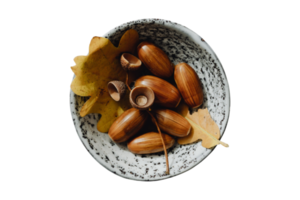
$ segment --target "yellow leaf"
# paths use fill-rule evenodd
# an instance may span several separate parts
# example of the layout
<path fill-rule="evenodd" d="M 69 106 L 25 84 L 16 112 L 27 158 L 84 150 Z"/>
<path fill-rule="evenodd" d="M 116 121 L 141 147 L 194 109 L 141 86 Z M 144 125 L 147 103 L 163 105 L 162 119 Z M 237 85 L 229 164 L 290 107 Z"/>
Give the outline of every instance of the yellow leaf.
<path fill-rule="evenodd" d="M 86 56 L 78 56 L 74 58 L 76 65 L 71 68 L 76 76 L 71 83 L 71 88 L 74 93 L 80 96 L 90 96 L 90 99 L 85 103 L 81 109 L 80 114 L 83 117 L 91 113 L 98 113 L 102 115 L 97 125 L 98 130 L 102 132 L 108 132 L 109 129 L 114 120 L 126 110 L 131 107 L 129 101 L 128 94 L 118 102 L 111 99 L 107 90 L 107 82 L 114 80 L 125 81 L 126 77 L 126 73 L 120 65 L 120 55 L 124 52 L 134 53 L 135 52 L 139 37 L 137 31 L 130 29 L 124 33 L 117 48 L 107 38 L 99 37 L 94 37 L 91 41 L 89 48 L 89 54 Z M 132 73 L 129 77 L 129 83 L 132 79 Z"/>
<path fill-rule="evenodd" d="M 189 121 L 192 127 L 191 132 L 188 136 L 182 138 L 178 138 L 177 142 L 180 144 L 188 144 L 196 142 L 200 140 L 202 140 L 202 146 L 206 148 L 211 148 L 219 144 L 221 144 L 226 147 L 229 145 L 223 142 L 219 141 L 220 135 L 220 131 L 218 126 L 211 117 L 207 108 L 205 109 L 200 109 L 192 114 L 190 114 L 189 109 L 187 105 L 183 103 L 181 103 L 178 108 L 177 111 Z"/>

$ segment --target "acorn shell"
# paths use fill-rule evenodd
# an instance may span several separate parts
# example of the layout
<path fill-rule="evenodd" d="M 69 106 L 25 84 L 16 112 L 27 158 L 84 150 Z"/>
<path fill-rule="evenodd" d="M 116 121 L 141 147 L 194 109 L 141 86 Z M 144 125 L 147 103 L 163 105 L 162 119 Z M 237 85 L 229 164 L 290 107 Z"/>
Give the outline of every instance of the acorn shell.
<path fill-rule="evenodd" d="M 148 132 L 150 133 L 146 133 L 136 138 L 129 142 L 127 146 L 129 150 L 133 153 L 138 154 L 147 154 L 160 152 L 164 150 L 160 135 L 159 133 L 153 132 Z M 165 144 L 167 150 L 175 144 L 175 140 L 170 136 L 162 133 L 162 137 L 163 137 Z"/>
<path fill-rule="evenodd" d="M 165 52 L 153 44 L 148 42 L 143 42 L 138 45 L 137 49 L 139 58 L 146 67 L 156 76 L 162 78 L 166 78 L 171 77 L 174 71 L 174 68 L 168 57 Z"/>
<path fill-rule="evenodd" d="M 109 130 L 108 134 L 113 141 L 117 143 L 125 142 L 126 141 L 137 133 L 142 127 L 147 119 L 149 114 L 145 111 L 142 111 L 135 108 L 131 108 L 126 111 L 116 119 L 116 120 L 112 125 Z"/>
<path fill-rule="evenodd" d="M 157 77 L 146 75 L 148 76 L 143 76 L 138 79 L 135 83 L 135 87 L 145 86 L 151 88 L 153 91 L 155 95 L 155 100 L 154 102 L 162 106 L 169 108 L 173 108 L 177 107 L 180 102 L 181 98 L 180 94 L 177 88 L 172 85 L 166 81 Z"/>
<path fill-rule="evenodd" d="M 154 115 L 161 130 L 162 131 L 171 135 L 178 137 L 183 137 L 188 136 L 191 130 L 191 126 L 189 122 L 183 117 L 179 114 L 171 110 L 167 109 L 156 109 L 152 111 Z"/>
<path fill-rule="evenodd" d="M 129 99 L 132 106 L 133 107 L 141 110 L 145 110 L 152 106 L 152 103 L 153 105 L 155 99 L 155 95 L 152 89 L 148 87 L 142 86 L 138 87 L 136 87 L 130 92 Z M 146 100 L 146 103 L 144 104 L 139 104 L 139 98 L 143 100 Z"/>
<path fill-rule="evenodd" d="M 118 101 L 123 97 L 126 92 L 126 86 L 124 82 L 120 81 L 110 81 L 107 86 L 107 87 L 109 94 L 113 100 Z"/>
<path fill-rule="evenodd" d="M 180 63 L 175 66 L 174 77 L 175 81 L 180 92 L 186 104 L 191 108 L 195 108 L 200 106 L 203 102 L 203 93 L 201 85 L 199 78 L 196 73 L 192 67 L 185 63 Z"/>
<path fill-rule="evenodd" d="M 127 53 L 123 53 L 121 56 L 120 60 L 121 64 L 121 65 L 125 71 L 134 71 L 138 69 L 139 69 L 142 64 L 141 60 L 139 59 L 135 56 L 131 54 Z"/>

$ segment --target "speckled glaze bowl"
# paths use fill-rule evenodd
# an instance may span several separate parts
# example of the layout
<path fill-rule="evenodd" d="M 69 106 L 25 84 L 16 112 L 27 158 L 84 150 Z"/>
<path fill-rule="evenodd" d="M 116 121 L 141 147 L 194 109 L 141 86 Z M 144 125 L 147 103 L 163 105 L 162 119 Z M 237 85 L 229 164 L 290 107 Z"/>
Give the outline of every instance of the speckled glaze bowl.
<path fill-rule="evenodd" d="M 181 62 L 188 63 L 197 73 L 202 83 L 204 95 L 204 102 L 202 107 L 207 107 L 212 117 L 219 127 L 222 137 L 225 131 L 229 116 L 230 108 L 230 95 L 228 82 L 223 68 L 216 55 L 206 42 L 198 35 L 186 27 L 170 21 L 158 19 L 143 19 L 129 22 L 115 28 L 106 34 L 105 37 L 111 40 L 114 45 L 117 46 L 120 38 L 127 29 L 135 29 L 139 34 L 141 41 L 148 40 L 164 50 L 174 64 Z M 187 171 L 195 166 L 205 159 L 213 150 L 202 147 L 201 142 L 188 145 L 176 145 L 168 151 L 170 168 L 170 175 L 164 174 L 166 167 L 164 153 L 145 155 L 136 155 L 130 152 L 125 145 L 116 144 L 109 138 L 108 134 L 97 131 L 97 123 L 101 116 L 98 114 L 91 114 L 82 118 L 79 114 L 80 110 L 87 98 L 78 96 L 71 91 L 70 94 L 70 102 L 72 118 L 79 137 L 86 148 L 89 152 L 99 163 L 110 171 L 125 178 L 144 181 L 151 181 L 160 180 L 172 177 Z"/>

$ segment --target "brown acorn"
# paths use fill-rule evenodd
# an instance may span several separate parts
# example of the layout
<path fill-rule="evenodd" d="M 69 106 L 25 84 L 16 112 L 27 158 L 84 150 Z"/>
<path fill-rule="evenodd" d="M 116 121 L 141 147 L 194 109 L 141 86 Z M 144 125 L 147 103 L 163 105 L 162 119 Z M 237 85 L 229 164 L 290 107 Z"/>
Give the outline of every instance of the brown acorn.
<path fill-rule="evenodd" d="M 109 94 L 113 100 L 117 101 L 121 101 L 120 100 L 124 95 L 126 91 L 126 86 L 124 82 L 120 81 L 110 81 L 107 86 L 107 87 Z"/>
<path fill-rule="evenodd" d="M 160 133 L 152 132 L 148 132 L 150 133 L 146 133 L 136 138 L 129 142 L 127 146 L 129 150 L 133 153 L 138 154 L 147 154 L 160 152 L 164 150 L 160 135 L 158 134 Z M 166 147 L 166 149 L 170 148 L 171 147 L 175 144 L 175 140 L 170 136 L 166 134 L 162 134 Z"/>
<path fill-rule="evenodd" d="M 184 137 L 188 135 L 189 134 L 191 130 L 191 126 L 189 122 L 183 117 L 179 114 L 171 110 L 167 109 L 157 109 L 153 110 L 153 115 L 154 115 L 161 130 L 162 131 L 171 135 L 178 137 Z"/>
<path fill-rule="evenodd" d="M 149 108 L 154 103 L 155 97 L 153 90 L 148 87 L 140 86 L 141 87 L 136 87 L 130 92 L 129 99 L 132 106 L 133 107 L 141 110 L 145 110 Z"/>
<path fill-rule="evenodd" d="M 155 100 L 154 102 L 165 107 L 172 108 L 173 108 L 177 107 L 180 102 L 181 98 L 180 94 L 176 87 L 175 87 L 166 81 L 157 77 L 146 75 L 148 76 L 143 76 L 138 79 L 135 83 L 135 87 L 145 86 L 151 88 L 153 91 L 155 95 Z"/>
<path fill-rule="evenodd" d="M 174 77 L 175 81 L 180 92 L 186 104 L 191 108 L 195 108 L 200 106 L 203 102 L 203 93 L 201 85 L 199 78 L 193 68 L 188 65 L 188 64 L 184 63 L 180 63 L 175 66 Z"/>
<path fill-rule="evenodd" d="M 123 53 L 121 56 L 120 60 L 121 64 L 121 65 L 125 71 L 134 71 L 138 69 L 142 64 L 141 60 L 134 56 L 134 55 L 128 53 Z"/>
<path fill-rule="evenodd" d="M 123 113 L 124 114 L 120 115 L 112 125 L 109 130 L 108 134 L 113 141 L 117 143 L 125 142 L 126 141 L 137 133 L 142 127 L 147 119 L 149 115 L 146 111 L 141 111 L 135 108 L 131 108 Z"/>
<path fill-rule="evenodd" d="M 171 77 L 174 71 L 174 68 L 168 57 L 165 52 L 153 44 L 148 42 L 143 42 L 138 45 L 137 49 L 139 58 L 146 67 L 156 76 L 162 78 L 166 78 Z"/>

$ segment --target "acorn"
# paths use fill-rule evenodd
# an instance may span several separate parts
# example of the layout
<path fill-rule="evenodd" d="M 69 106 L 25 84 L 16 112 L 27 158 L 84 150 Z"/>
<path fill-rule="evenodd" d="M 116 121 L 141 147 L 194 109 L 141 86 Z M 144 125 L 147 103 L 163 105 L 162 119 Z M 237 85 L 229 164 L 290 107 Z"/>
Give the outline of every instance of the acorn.
<path fill-rule="evenodd" d="M 156 103 L 162 106 L 169 108 L 173 108 L 177 107 L 180 102 L 181 98 L 180 94 L 176 87 L 175 87 L 166 81 L 157 77 L 146 75 L 148 76 L 143 76 L 138 79 L 135 83 L 135 87 L 138 87 L 143 86 L 148 87 L 152 89 L 155 95 L 155 99 L 154 103 Z"/>
<path fill-rule="evenodd" d="M 132 106 L 133 107 L 141 110 L 145 110 L 149 108 L 153 104 L 155 99 L 155 95 L 152 89 L 148 87 L 142 86 L 138 87 L 136 87 L 130 92 L 129 99 Z"/>
<path fill-rule="evenodd" d="M 125 71 L 134 71 L 138 69 L 139 69 L 139 68 L 142 64 L 141 60 L 134 56 L 134 55 L 127 53 L 123 53 L 121 56 L 120 60 L 121 64 L 121 65 Z"/>
<path fill-rule="evenodd" d="M 174 68 L 171 62 L 165 52 L 153 44 L 148 42 L 143 42 L 138 45 L 137 49 L 139 58 L 146 67 L 156 76 L 162 78 L 167 78 L 171 77 L 174 71 Z"/>
<path fill-rule="evenodd" d="M 149 115 L 146 111 L 142 111 L 135 108 L 131 108 L 126 111 L 116 119 L 116 120 L 112 125 L 109 130 L 108 134 L 113 141 L 117 143 L 125 142 L 126 141 L 137 133 L 142 127 L 147 119 Z"/>
<path fill-rule="evenodd" d="M 147 154 L 160 152 L 164 150 L 160 135 L 158 134 L 160 133 L 152 132 L 148 132 L 150 133 L 146 133 L 136 138 L 129 142 L 127 146 L 130 151 L 135 154 Z M 175 140 L 170 136 L 166 134 L 162 134 L 166 147 L 167 150 L 175 144 Z"/>
<path fill-rule="evenodd" d="M 201 85 L 199 78 L 196 73 L 192 67 L 185 63 L 180 63 L 175 66 L 174 77 L 175 81 L 180 92 L 186 104 L 191 108 L 195 108 L 200 106 L 203 102 L 203 93 Z"/>
<path fill-rule="evenodd" d="M 156 119 L 160 129 L 164 132 L 171 135 L 178 137 L 183 137 L 188 136 L 191 130 L 191 126 L 189 122 L 184 117 L 177 113 L 171 110 L 167 109 L 154 109 L 152 112 Z"/>
<path fill-rule="evenodd" d="M 124 82 L 120 81 L 110 81 L 107 86 L 107 87 L 109 94 L 113 100 L 118 101 L 123 97 L 126 92 L 126 86 Z"/>

